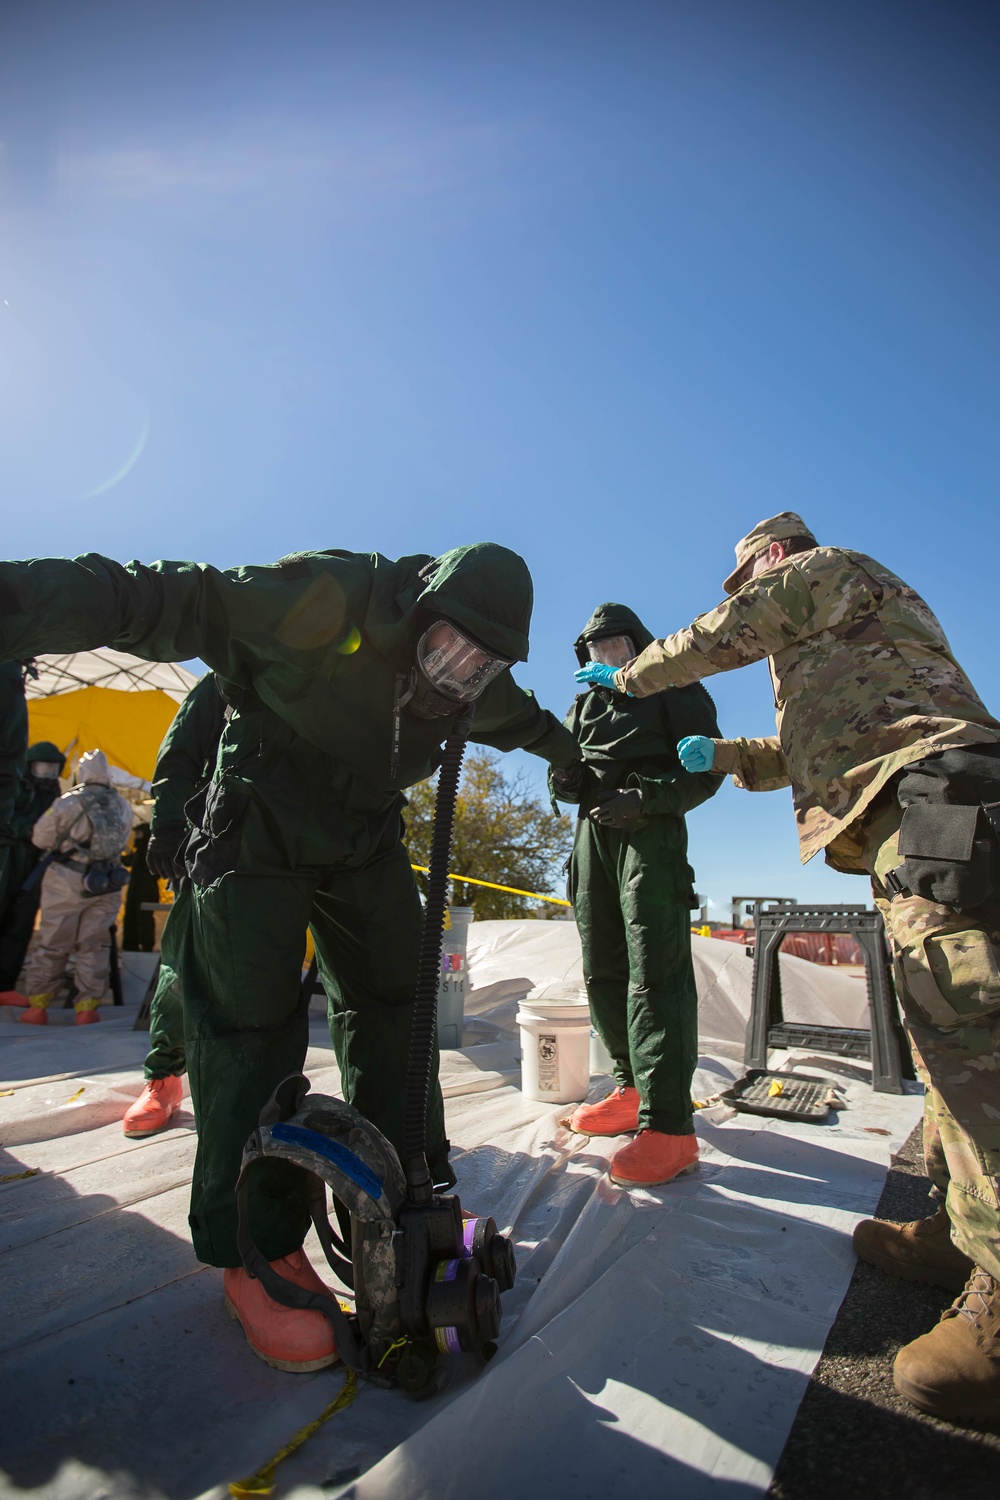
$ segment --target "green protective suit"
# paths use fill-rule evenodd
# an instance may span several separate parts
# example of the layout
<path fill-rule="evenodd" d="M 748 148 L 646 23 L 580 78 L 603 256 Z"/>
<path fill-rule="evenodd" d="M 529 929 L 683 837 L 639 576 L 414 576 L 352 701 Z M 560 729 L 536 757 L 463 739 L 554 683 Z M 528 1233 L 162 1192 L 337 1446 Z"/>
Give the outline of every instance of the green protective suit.
<path fill-rule="evenodd" d="M 154 837 L 181 840 L 191 832 L 185 807 L 207 784 L 214 770 L 227 707 L 214 674 L 206 674 L 182 702 L 159 749 L 152 787 L 154 797 L 151 830 Z M 191 907 L 191 883 L 181 879 L 162 934 L 160 968 L 150 1010 L 150 1049 L 143 1067 L 147 1080 L 182 1074 L 186 1068 L 183 999 L 179 962 L 188 931 Z"/>
<path fill-rule="evenodd" d="M 701 686 L 662 693 L 641 701 L 594 687 L 577 697 L 565 722 L 580 747 L 584 762 L 579 814 L 567 885 L 582 943 L 584 974 L 593 1022 L 611 1055 L 618 1085 L 635 1086 L 640 1096 L 639 1126 L 674 1134 L 693 1133 L 690 1088 L 697 1057 L 697 998 L 691 954 L 690 913 L 695 875 L 687 860 L 686 813 L 715 794 L 723 778 L 712 774 L 691 775 L 681 770 L 676 743 L 686 735 L 714 735 L 717 722 L 713 701 Z M 629 635 L 638 653 L 653 637 L 628 607 L 608 602 L 597 609 L 575 644 L 581 666 L 589 662 L 588 642 L 616 635 Z M 642 818 L 633 831 L 620 831 L 592 822 L 588 812 L 616 791 L 629 788 L 642 790 Z"/>
<path fill-rule="evenodd" d="M 12 818 L 25 767 L 25 753 L 28 737 L 28 723 L 22 663 L 18 660 L 0 661 L 0 900 L 4 900 L 11 886 L 11 852 L 15 839 Z"/>
<path fill-rule="evenodd" d="M 243 1146 L 277 1082 L 303 1065 L 309 1029 L 300 969 L 307 924 L 313 933 L 346 1097 L 399 1147 L 422 908 L 401 836 L 402 789 L 433 774 L 456 715 L 424 720 L 403 707 L 394 757 L 396 708 L 423 630 L 437 617 L 449 618 L 487 649 L 513 661 L 526 659 L 533 588 L 526 565 L 515 553 L 490 543 L 392 560 L 376 553 L 300 553 L 278 563 L 223 571 L 192 563 L 118 564 L 99 556 L 0 564 L 0 655 L 117 647 L 150 660 L 202 658 L 219 677 L 234 712 L 223 732 L 212 782 L 193 806 L 186 865 L 192 880 L 190 919 L 181 950 L 188 1069 L 199 1134 L 190 1219 L 197 1254 L 210 1264 L 238 1265 L 234 1187 Z M 559 765 L 579 757 L 573 737 L 504 671 L 477 699 L 471 739 L 502 750 L 524 747 Z M 309 1221 L 302 1183 L 269 1162 L 257 1167 L 249 1193 L 254 1238 L 268 1260 L 285 1256 L 301 1245 Z M 450 1181 L 440 1090 L 435 1077 L 429 1112 L 428 1153 L 436 1181 Z"/>
<path fill-rule="evenodd" d="M 32 842 L 32 832 L 38 820 L 61 794 L 61 788 L 57 777 L 43 778 L 33 776 L 29 768 L 38 761 L 57 765 L 61 773 L 66 761 L 62 753 L 52 742 L 39 742 L 27 748 L 24 757 L 25 767 L 10 820 L 11 836 L 6 884 L 0 899 L 0 991 L 14 989 L 34 930 L 41 892 L 41 879 L 37 878 L 25 889 L 25 883 L 36 869 L 43 852 Z"/>

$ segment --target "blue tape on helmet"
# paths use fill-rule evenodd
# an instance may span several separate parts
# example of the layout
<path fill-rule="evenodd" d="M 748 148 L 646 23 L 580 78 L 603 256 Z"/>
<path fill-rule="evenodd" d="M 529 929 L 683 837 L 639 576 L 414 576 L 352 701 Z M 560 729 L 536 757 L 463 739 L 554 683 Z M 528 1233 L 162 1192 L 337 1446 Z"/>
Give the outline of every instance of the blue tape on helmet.
<path fill-rule="evenodd" d="M 299 1146 L 322 1156 L 328 1160 L 371 1197 L 376 1200 L 381 1199 L 383 1188 L 382 1180 L 354 1153 L 339 1143 L 318 1132 L 284 1122 L 280 1122 L 270 1127 L 270 1136 L 277 1141 Z"/>

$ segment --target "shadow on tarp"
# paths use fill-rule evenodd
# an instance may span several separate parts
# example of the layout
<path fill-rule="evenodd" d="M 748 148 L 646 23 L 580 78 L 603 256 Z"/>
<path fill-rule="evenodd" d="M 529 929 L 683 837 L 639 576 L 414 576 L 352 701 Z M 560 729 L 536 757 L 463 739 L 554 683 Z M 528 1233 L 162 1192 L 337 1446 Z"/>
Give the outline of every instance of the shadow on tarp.
<path fill-rule="evenodd" d="M 518 1202 L 519 1282 L 506 1299 L 505 1349 L 484 1374 L 466 1359 L 452 1363 L 442 1398 L 417 1408 L 397 1394 L 370 1389 L 282 1469 L 278 1491 L 384 1461 L 417 1465 L 397 1495 L 466 1495 L 469 1472 L 502 1474 L 557 1500 L 611 1483 L 611 1474 L 668 1485 L 689 1500 L 704 1476 L 692 1454 L 707 1446 L 717 1470 L 712 1497 L 758 1494 L 761 1484 L 725 1474 L 727 1452 L 736 1466 L 773 1464 L 808 1377 L 776 1362 L 767 1325 L 781 1315 L 778 1346 L 821 1347 L 825 1331 L 791 1291 L 754 1294 L 754 1263 L 793 1222 L 767 1207 L 704 1199 L 705 1186 L 796 1199 L 795 1181 L 820 1201 L 836 1202 L 836 1151 L 768 1131 L 728 1129 L 717 1142 L 729 1159 L 637 1203 L 604 1179 L 606 1157 L 586 1148 L 542 1157 L 486 1145 L 460 1153 L 460 1180 L 477 1185 L 470 1206 L 487 1213 L 509 1194 Z M 0 1358 L 6 1395 L 4 1466 L 20 1491 L 44 1485 L 75 1500 L 146 1495 L 187 1500 L 259 1466 L 332 1397 L 337 1372 L 298 1376 L 272 1370 L 248 1353 L 240 1328 L 223 1313 L 220 1272 L 200 1267 L 187 1240 L 104 1194 L 81 1196 L 55 1176 L 9 1184 L 0 1193 L 24 1192 L 23 1212 L 32 1188 L 45 1183 L 54 1223 L 4 1258 L 8 1308 L 16 1305 L 18 1329 Z M 843 1254 L 844 1236 L 824 1224 L 804 1221 L 811 1255 Z M 727 1255 L 705 1256 L 698 1243 L 716 1216 Z M 665 1424 L 685 1454 L 663 1453 Z M 365 1476 L 356 1486 L 359 1497 L 382 1493 Z M 883 1169 L 855 1161 L 874 1180 Z M 781 1167 L 786 1147 L 797 1159 Z M 517 1413 L 515 1442 L 507 1419 Z"/>

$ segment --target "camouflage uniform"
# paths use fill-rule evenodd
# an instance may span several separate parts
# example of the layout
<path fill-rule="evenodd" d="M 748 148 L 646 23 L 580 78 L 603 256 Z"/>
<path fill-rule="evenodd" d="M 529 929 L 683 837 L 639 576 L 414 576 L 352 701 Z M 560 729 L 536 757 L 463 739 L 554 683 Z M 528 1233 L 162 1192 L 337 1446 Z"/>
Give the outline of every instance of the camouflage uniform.
<path fill-rule="evenodd" d="M 898 838 L 901 815 L 893 785 L 906 765 L 952 747 L 1000 744 L 1000 723 L 989 714 L 953 656 L 939 623 L 921 597 L 883 566 L 861 553 L 818 546 L 801 518 L 787 512 L 756 528 L 738 547 L 732 597 L 685 629 L 651 645 L 619 674 L 620 685 L 637 696 L 687 684 L 768 657 L 775 694 L 778 734 L 773 739 L 718 741 L 713 770 L 733 773 L 737 786 L 760 792 L 791 785 L 803 863 L 823 848 L 827 862 L 840 871 L 868 874 L 893 950 L 897 987 L 918 1066 L 927 1087 L 924 1133 L 928 1176 L 946 1198 L 955 1243 L 977 1264 L 1000 1278 L 1000 929 L 996 915 L 969 914 L 904 893 L 891 899 L 882 879 L 899 864 Z M 773 541 L 795 540 L 809 544 L 753 579 L 744 579 L 751 560 Z"/>

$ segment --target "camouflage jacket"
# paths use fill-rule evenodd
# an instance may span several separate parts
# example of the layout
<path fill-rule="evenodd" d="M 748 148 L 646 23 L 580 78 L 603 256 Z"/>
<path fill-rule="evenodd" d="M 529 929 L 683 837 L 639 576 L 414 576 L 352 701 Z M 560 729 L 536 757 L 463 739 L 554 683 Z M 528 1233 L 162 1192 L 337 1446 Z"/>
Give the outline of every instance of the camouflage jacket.
<path fill-rule="evenodd" d="M 769 657 L 777 714 L 776 738 L 722 742 L 715 769 L 734 772 L 737 784 L 752 791 L 792 786 L 803 863 L 823 848 L 833 867 L 858 872 L 855 823 L 887 782 L 907 764 L 935 751 L 969 743 L 1000 742 L 1000 723 L 989 714 L 952 654 L 941 625 L 920 596 L 882 565 L 862 553 L 821 546 L 792 556 L 747 584 L 687 628 L 647 647 L 620 675 L 624 686 L 638 697 L 686 684 Z"/>

